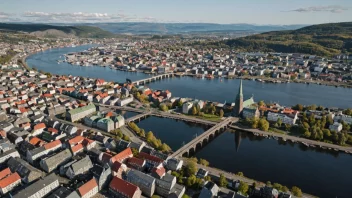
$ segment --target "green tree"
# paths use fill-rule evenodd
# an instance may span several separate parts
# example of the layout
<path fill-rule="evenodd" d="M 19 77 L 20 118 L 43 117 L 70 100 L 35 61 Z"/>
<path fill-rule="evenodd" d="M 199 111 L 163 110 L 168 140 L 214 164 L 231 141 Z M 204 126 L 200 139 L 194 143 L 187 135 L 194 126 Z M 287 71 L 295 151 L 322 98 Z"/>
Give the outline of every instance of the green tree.
<path fill-rule="evenodd" d="M 134 157 L 138 157 L 139 153 L 139 151 L 135 148 L 133 148 L 131 149 Z"/>
<path fill-rule="evenodd" d="M 188 161 L 186 167 L 185 165 L 186 169 L 186 172 L 188 176 L 190 176 L 196 174 L 197 170 L 198 171 L 196 162 L 192 161 Z"/>
<path fill-rule="evenodd" d="M 193 106 L 191 112 L 192 115 L 197 115 L 197 110 L 195 106 Z"/>
<path fill-rule="evenodd" d="M 153 132 L 151 131 L 149 131 L 146 136 L 147 141 L 150 141 L 154 139 L 155 138 Z"/>
<path fill-rule="evenodd" d="M 277 189 L 278 191 L 282 191 L 282 185 L 278 183 L 274 183 L 273 186 L 273 188 Z"/>
<path fill-rule="evenodd" d="M 236 175 L 242 177 L 244 176 L 243 172 L 237 172 Z"/>
<path fill-rule="evenodd" d="M 242 195 L 246 195 L 248 191 L 249 187 L 248 184 L 242 181 L 241 180 L 238 188 L 238 193 L 239 191 Z"/>
<path fill-rule="evenodd" d="M 205 176 L 204 179 L 206 181 L 211 181 L 211 177 L 209 176 Z"/>
<path fill-rule="evenodd" d="M 265 102 L 262 100 L 258 102 L 258 106 L 261 107 L 262 106 L 266 106 Z"/>
<path fill-rule="evenodd" d="M 228 182 L 226 178 L 223 174 L 220 174 L 219 181 L 219 186 L 222 187 L 226 187 L 228 184 Z"/>
<path fill-rule="evenodd" d="M 260 130 L 267 131 L 269 130 L 269 123 L 265 118 L 261 118 L 258 123 L 258 126 Z"/>
<path fill-rule="evenodd" d="M 281 118 L 278 118 L 276 124 L 277 122 L 277 124 L 280 128 L 282 124 L 282 122 Z"/>
<path fill-rule="evenodd" d="M 171 150 L 171 148 L 165 143 L 164 143 L 160 146 L 159 150 L 161 150 L 163 152 L 170 152 Z"/>
<path fill-rule="evenodd" d="M 203 159 L 199 159 L 199 164 L 206 166 L 209 166 L 209 162 L 207 160 Z"/>
<path fill-rule="evenodd" d="M 304 108 L 302 104 L 298 104 L 293 107 L 292 108 L 292 109 L 300 111 L 303 111 L 303 107 Z"/>
<path fill-rule="evenodd" d="M 191 197 L 186 194 L 185 194 L 181 197 L 184 198 L 189 198 Z"/>
<path fill-rule="evenodd" d="M 302 193 L 301 189 L 295 186 L 294 185 L 291 189 L 291 191 L 293 195 L 298 197 L 302 197 Z"/>
<path fill-rule="evenodd" d="M 281 192 L 288 192 L 289 190 L 287 186 L 282 186 L 281 190 L 283 191 Z"/>
<path fill-rule="evenodd" d="M 183 106 L 183 102 L 180 100 L 179 100 L 177 105 L 178 107 L 182 107 Z"/>
<path fill-rule="evenodd" d="M 270 181 L 267 181 L 266 184 L 266 186 L 271 187 L 272 185 Z"/>
<path fill-rule="evenodd" d="M 160 110 L 165 112 L 168 111 L 168 107 L 164 104 L 160 104 L 159 107 Z"/>
<path fill-rule="evenodd" d="M 219 117 L 222 118 L 224 116 L 224 112 L 222 108 L 219 113 Z"/>
<path fill-rule="evenodd" d="M 187 179 L 185 185 L 186 183 L 186 186 L 190 187 L 194 185 L 196 183 L 196 179 L 197 179 L 195 175 L 190 175 Z"/>
<path fill-rule="evenodd" d="M 145 137 L 145 130 L 143 129 L 141 129 L 139 134 L 141 137 Z"/>

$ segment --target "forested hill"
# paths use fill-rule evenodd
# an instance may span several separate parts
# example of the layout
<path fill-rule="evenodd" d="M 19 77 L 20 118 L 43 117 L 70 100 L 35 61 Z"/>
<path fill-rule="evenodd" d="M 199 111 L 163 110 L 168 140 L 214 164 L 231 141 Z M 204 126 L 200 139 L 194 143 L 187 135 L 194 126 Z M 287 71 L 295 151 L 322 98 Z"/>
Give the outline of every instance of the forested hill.
<path fill-rule="evenodd" d="M 305 27 L 297 30 L 283 31 L 276 31 L 259 34 L 241 38 L 223 41 L 227 46 L 234 47 L 242 51 L 259 51 L 272 52 L 270 51 L 293 53 L 295 52 L 300 53 L 306 53 L 324 56 L 332 56 L 341 53 L 352 53 L 352 22 L 346 22 L 344 23 L 335 23 L 316 25 Z"/>
<path fill-rule="evenodd" d="M 95 38 L 103 38 L 112 37 L 114 34 L 96 27 L 90 26 L 57 26 L 41 24 L 18 24 L 0 23 L 0 31 L 8 31 L 23 32 L 27 32 L 37 36 L 56 37 L 74 37 Z"/>

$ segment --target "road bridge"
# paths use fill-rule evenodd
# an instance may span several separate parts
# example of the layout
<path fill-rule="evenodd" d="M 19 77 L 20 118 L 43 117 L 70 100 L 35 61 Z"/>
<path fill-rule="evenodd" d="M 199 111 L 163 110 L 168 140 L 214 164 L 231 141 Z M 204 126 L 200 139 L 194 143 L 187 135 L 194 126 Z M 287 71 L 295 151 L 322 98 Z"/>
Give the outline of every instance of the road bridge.
<path fill-rule="evenodd" d="M 132 122 L 138 121 L 139 122 L 140 120 L 145 118 L 151 114 L 151 112 L 150 111 L 140 114 L 137 115 L 129 118 L 127 119 L 126 120 L 127 123 Z"/>
<path fill-rule="evenodd" d="M 186 144 L 176 151 L 171 155 L 168 157 L 171 158 L 181 157 L 185 154 L 187 154 L 190 152 L 195 152 L 197 148 L 197 146 L 202 147 L 202 145 L 207 143 L 211 139 L 215 137 L 215 136 L 219 134 L 230 125 L 233 123 L 238 121 L 238 118 L 231 117 L 227 117 L 226 119 L 212 127 L 211 128 L 200 135 Z"/>
<path fill-rule="evenodd" d="M 161 80 L 161 79 L 173 77 L 173 73 L 164 73 L 166 74 L 162 74 L 158 75 L 148 78 L 135 81 L 132 82 L 132 84 L 139 85 L 145 85 L 147 83 L 153 82 L 157 80 Z"/>

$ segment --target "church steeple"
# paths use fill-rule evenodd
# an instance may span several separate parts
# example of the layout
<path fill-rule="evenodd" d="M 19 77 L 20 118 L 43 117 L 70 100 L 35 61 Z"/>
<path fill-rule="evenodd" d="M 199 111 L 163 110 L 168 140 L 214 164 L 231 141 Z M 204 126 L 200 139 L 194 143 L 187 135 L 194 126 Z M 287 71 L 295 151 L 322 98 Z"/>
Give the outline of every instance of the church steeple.
<path fill-rule="evenodd" d="M 241 116 L 243 109 L 243 93 L 242 82 L 242 78 L 240 81 L 240 84 L 237 96 L 236 97 L 235 103 L 234 112 L 233 111 L 234 116 Z"/>

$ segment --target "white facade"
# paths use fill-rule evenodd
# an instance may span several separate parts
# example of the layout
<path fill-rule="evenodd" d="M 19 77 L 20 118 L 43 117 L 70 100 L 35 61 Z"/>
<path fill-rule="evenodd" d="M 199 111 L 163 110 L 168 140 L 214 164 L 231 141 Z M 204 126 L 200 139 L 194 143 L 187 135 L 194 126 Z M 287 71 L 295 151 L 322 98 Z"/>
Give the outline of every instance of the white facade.
<path fill-rule="evenodd" d="M 183 104 L 182 109 L 182 113 L 187 114 L 188 114 L 189 110 L 192 108 L 193 104 L 189 102 L 187 102 Z"/>
<path fill-rule="evenodd" d="M 124 99 L 122 99 L 117 102 L 118 106 L 124 106 L 132 102 L 133 102 L 133 97 L 131 94 L 131 96 Z"/>
<path fill-rule="evenodd" d="M 330 131 L 340 132 L 343 128 L 342 124 L 337 122 L 335 122 L 335 123 L 329 126 Z"/>
<path fill-rule="evenodd" d="M 285 124 L 293 125 L 295 124 L 298 117 L 296 113 L 294 117 L 295 118 L 292 118 L 284 114 L 275 113 L 269 112 L 267 116 L 267 120 L 269 121 L 276 122 L 279 118 L 283 121 L 281 122 Z"/>
<path fill-rule="evenodd" d="M 350 125 L 352 124 L 352 116 L 350 116 L 342 114 L 343 115 L 336 115 L 334 118 L 334 120 L 335 122 L 342 121 Z"/>

